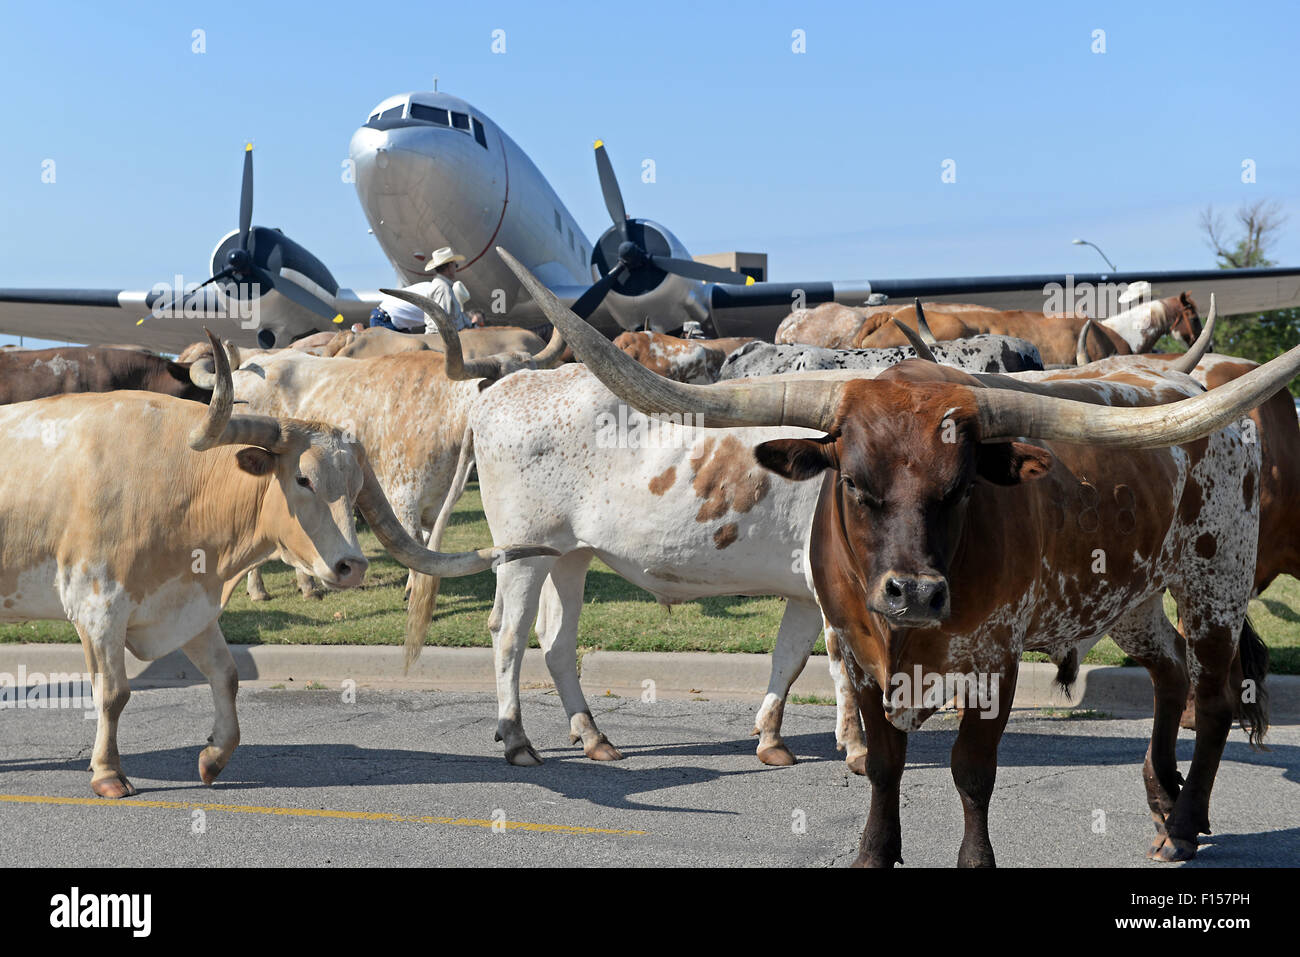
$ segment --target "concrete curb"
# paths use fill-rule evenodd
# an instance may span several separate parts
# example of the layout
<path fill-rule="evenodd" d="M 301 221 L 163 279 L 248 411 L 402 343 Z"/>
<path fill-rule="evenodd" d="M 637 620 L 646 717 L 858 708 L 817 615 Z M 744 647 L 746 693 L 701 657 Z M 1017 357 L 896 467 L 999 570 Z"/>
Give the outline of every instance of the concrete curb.
<path fill-rule="evenodd" d="M 279 683 L 303 688 L 314 681 L 334 686 L 349 678 L 362 686 L 432 690 L 493 691 L 495 687 L 492 649 L 426 647 L 408 674 L 403 674 L 403 649 L 395 646 L 230 645 L 242 682 Z M 626 697 L 638 697 L 652 680 L 657 697 L 762 698 L 768 684 L 770 657 L 759 654 L 607 652 L 589 652 L 581 659 L 581 676 L 586 693 L 593 698 L 607 692 Z M 1015 708 L 1085 709 L 1111 714 L 1150 715 L 1152 708 L 1152 687 L 1146 672 L 1141 668 L 1083 665 L 1069 700 L 1053 684 L 1056 667 L 1046 663 L 1021 663 Z M 21 667 L 26 674 L 81 673 L 85 666 L 80 644 L 0 644 L 0 673 L 17 677 Z M 127 652 L 127 673 L 135 687 L 204 683 L 203 677 L 180 651 L 153 662 L 142 662 Z M 1268 678 L 1273 721 L 1300 721 L 1300 676 L 1284 675 Z M 813 656 L 792 689 L 794 695 L 833 700 L 834 692 L 825 656 Z M 524 688 L 549 688 L 553 686 L 540 650 L 527 650 L 520 680 Z"/>

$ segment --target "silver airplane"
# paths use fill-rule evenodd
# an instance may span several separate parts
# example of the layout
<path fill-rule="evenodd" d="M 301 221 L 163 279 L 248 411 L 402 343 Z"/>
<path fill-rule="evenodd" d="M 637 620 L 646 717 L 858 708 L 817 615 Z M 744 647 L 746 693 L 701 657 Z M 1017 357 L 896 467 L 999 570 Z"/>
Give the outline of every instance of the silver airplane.
<path fill-rule="evenodd" d="M 482 111 L 460 98 L 436 91 L 392 95 L 377 105 L 351 139 L 350 155 L 359 201 L 400 286 L 428 279 L 423 267 L 431 251 L 448 245 L 466 257 L 457 274 L 489 322 L 536 326 L 545 321 L 493 248 L 507 248 L 577 313 L 608 334 L 642 327 L 670 333 L 692 320 L 718 336 L 751 335 L 768 339 L 792 308 L 830 301 L 856 306 L 890 299 L 976 302 L 998 308 L 1042 310 L 1049 286 L 1147 283 L 1156 298 L 1188 291 L 1201 302 L 1215 292 L 1221 313 L 1232 315 L 1300 305 L 1300 268 L 1281 268 L 855 281 L 757 282 L 743 274 L 694 261 L 682 242 L 661 223 L 628 215 L 604 145 L 595 141 L 596 170 L 611 224 L 593 244 L 527 154 Z M 173 353 L 198 339 L 204 323 L 239 345 L 281 346 L 310 333 L 366 322 L 381 293 L 342 288 L 320 260 L 278 229 L 253 225 L 252 144 L 245 151 L 238 226 L 217 241 L 207 281 L 180 290 L 162 283 L 148 291 L 89 289 L 0 289 L 0 332 L 90 344 L 134 343 Z"/>

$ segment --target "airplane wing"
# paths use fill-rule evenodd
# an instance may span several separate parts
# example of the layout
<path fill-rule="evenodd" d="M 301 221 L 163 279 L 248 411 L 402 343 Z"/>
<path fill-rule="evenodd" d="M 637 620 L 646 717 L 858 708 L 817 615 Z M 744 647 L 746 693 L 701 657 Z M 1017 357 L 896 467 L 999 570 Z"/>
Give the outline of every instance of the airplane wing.
<path fill-rule="evenodd" d="M 216 288 L 209 286 L 186 298 L 186 305 L 175 314 L 151 315 L 151 310 L 168 297 L 170 293 L 103 289 L 0 289 L 0 333 L 93 345 L 132 344 L 174 354 L 202 338 L 205 324 L 220 337 L 246 347 L 258 348 L 257 333 L 262 327 L 290 330 L 293 334 L 331 326 L 274 291 L 263 296 L 255 317 L 238 303 L 228 302 Z M 377 290 L 355 291 L 341 288 L 331 299 L 346 324 L 365 321 L 381 296 Z"/>
<path fill-rule="evenodd" d="M 927 301 L 955 301 L 976 303 L 1000 309 L 1044 310 L 1052 284 L 1059 284 L 1067 305 L 1071 300 L 1068 291 L 1109 284 L 1151 283 L 1153 298 L 1162 298 L 1187 291 L 1204 311 L 1213 291 L 1221 315 L 1239 315 L 1300 306 L 1300 267 L 1270 267 L 1266 268 L 1156 271 L 1140 273 L 1049 274 L 1021 276 L 876 280 L 847 282 L 757 283 L 748 286 L 716 284 L 710 288 L 711 318 L 719 336 L 754 336 L 771 340 L 777 325 L 799 304 L 806 308 L 833 301 L 852 306 L 865 305 L 877 293 L 893 301 L 920 298 Z"/>

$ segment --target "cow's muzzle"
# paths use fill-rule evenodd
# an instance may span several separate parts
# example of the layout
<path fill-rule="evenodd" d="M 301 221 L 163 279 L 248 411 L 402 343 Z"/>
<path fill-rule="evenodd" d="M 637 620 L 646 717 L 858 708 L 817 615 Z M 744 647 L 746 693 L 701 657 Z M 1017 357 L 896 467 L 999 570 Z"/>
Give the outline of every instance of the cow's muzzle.
<path fill-rule="evenodd" d="M 323 581 L 331 588 L 344 589 L 355 587 L 361 584 L 368 568 L 368 560 L 361 555 L 342 558 L 331 567 L 329 576 L 321 576 Z"/>
<path fill-rule="evenodd" d="M 946 620 L 950 613 L 950 596 L 946 579 L 936 575 L 907 575 L 890 571 L 884 575 L 870 602 L 872 609 L 896 624 L 927 624 Z"/>

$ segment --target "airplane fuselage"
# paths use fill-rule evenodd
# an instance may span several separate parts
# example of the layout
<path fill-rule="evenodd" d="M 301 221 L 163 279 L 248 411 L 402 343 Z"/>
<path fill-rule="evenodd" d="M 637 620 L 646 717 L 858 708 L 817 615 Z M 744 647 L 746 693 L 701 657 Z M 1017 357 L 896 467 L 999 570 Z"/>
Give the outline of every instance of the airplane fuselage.
<path fill-rule="evenodd" d="M 442 93 L 409 93 L 387 98 L 372 111 L 370 120 L 352 136 L 350 150 L 360 200 L 376 239 L 401 279 L 408 284 L 429 278 L 423 269 L 431 250 L 448 245 L 466 257 L 456 275 L 470 289 L 472 305 L 490 315 L 511 309 L 518 302 L 518 281 L 492 250 L 497 244 L 510 249 L 550 286 L 579 286 L 591 283 L 591 243 L 539 170 L 519 146 L 482 112 L 459 98 Z"/>

